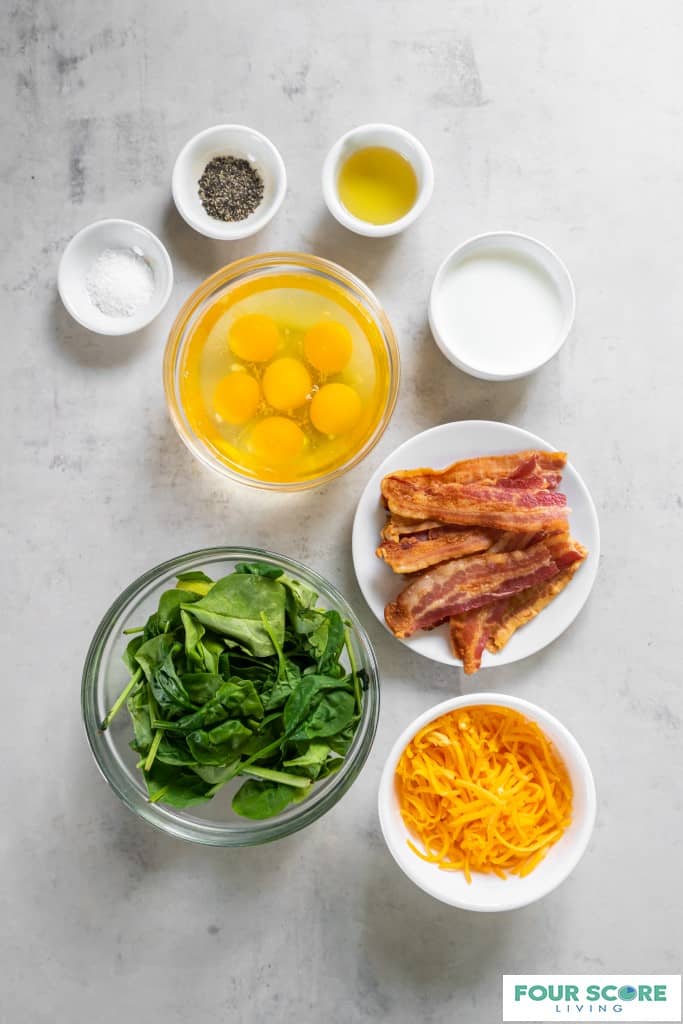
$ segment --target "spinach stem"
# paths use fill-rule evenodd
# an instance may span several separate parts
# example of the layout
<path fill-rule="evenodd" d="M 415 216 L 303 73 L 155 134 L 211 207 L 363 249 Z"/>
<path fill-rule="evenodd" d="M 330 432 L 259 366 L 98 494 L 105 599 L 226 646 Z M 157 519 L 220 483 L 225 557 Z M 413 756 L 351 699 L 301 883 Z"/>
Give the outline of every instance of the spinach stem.
<path fill-rule="evenodd" d="M 259 750 L 253 754 L 245 761 L 240 766 L 240 774 L 243 769 L 247 767 L 264 756 L 277 750 L 280 746 L 282 741 L 282 736 L 281 738 Z"/>
<path fill-rule="evenodd" d="M 151 803 L 155 803 L 162 799 L 165 795 L 169 787 L 168 783 L 167 785 L 157 791 L 154 795 L 149 797 L 148 802 Z"/>
<path fill-rule="evenodd" d="M 303 776 L 278 771 L 265 768 L 251 767 L 246 769 L 242 765 L 240 768 L 240 774 L 245 774 L 266 780 L 288 785 L 294 788 L 303 789 L 309 788 L 311 784 L 310 780 Z"/>
<path fill-rule="evenodd" d="M 144 766 L 145 772 L 149 772 L 153 765 L 163 734 L 162 730 L 157 730 L 152 741 Z"/>
<path fill-rule="evenodd" d="M 129 635 L 138 634 L 144 632 L 145 626 L 135 627 L 124 629 L 122 632 L 123 635 Z"/>
<path fill-rule="evenodd" d="M 356 663 L 349 632 L 348 627 L 345 626 L 344 630 L 345 644 L 348 654 L 351 668 L 357 712 L 361 713 L 361 701 L 360 684 L 358 676 Z"/>
<path fill-rule="evenodd" d="M 158 719 L 152 718 L 150 722 L 151 727 L 156 730 L 176 732 L 182 733 L 184 731 L 182 726 L 179 726 L 173 723 Z"/>
<path fill-rule="evenodd" d="M 103 720 L 100 726 L 100 731 L 105 731 L 108 727 L 115 716 L 126 701 L 134 688 L 140 680 L 142 673 L 142 669 L 138 668 L 132 676 L 127 684 Z"/>
<path fill-rule="evenodd" d="M 211 799 L 226 783 L 224 782 L 218 782 L 209 789 L 205 795 L 206 799 Z"/>
<path fill-rule="evenodd" d="M 159 720 L 158 708 L 153 693 L 151 684 L 148 680 L 147 687 L 150 721 L 154 721 Z"/>

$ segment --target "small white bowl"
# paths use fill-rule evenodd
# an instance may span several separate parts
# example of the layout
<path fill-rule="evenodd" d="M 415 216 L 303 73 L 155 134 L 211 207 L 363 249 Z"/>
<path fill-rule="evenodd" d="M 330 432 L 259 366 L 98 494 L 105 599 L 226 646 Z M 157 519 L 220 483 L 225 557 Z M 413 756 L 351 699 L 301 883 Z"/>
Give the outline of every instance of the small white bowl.
<path fill-rule="evenodd" d="M 202 131 L 188 141 L 177 158 L 172 172 L 172 193 L 176 208 L 187 224 L 203 235 L 218 240 L 238 240 L 251 236 L 266 226 L 280 208 L 286 192 L 287 182 L 285 165 L 279 152 L 270 140 L 257 131 L 245 126 L 232 124 L 215 126 Z M 224 222 L 207 214 L 199 197 L 198 182 L 207 164 L 216 156 L 231 156 L 248 160 L 262 177 L 265 195 L 256 210 L 242 221 Z"/>
<path fill-rule="evenodd" d="M 72 317 L 85 328 L 102 335 L 121 336 L 133 333 L 148 325 L 163 309 L 167 303 L 173 287 L 173 269 L 167 250 L 158 238 L 146 228 L 134 222 L 120 219 L 106 219 L 91 224 L 77 233 L 68 244 L 61 257 L 58 273 L 58 290 L 63 304 Z M 133 249 L 142 254 L 150 266 L 154 276 L 154 291 L 149 301 L 134 315 L 117 317 L 103 313 L 92 301 L 86 288 L 86 276 L 97 258 L 105 249 Z"/>
<path fill-rule="evenodd" d="M 451 699 L 429 709 L 409 725 L 395 742 L 385 764 L 380 783 L 378 801 L 380 825 L 389 850 L 399 867 L 416 885 L 441 902 L 466 910 L 482 912 L 507 911 L 527 905 L 547 895 L 569 876 L 585 852 L 593 830 L 596 812 L 596 791 L 589 764 L 576 739 L 553 715 L 526 700 L 497 693 L 478 693 Z M 406 843 L 411 836 L 402 819 L 395 789 L 395 771 L 403 751 L 418 731 L 428 723 L 453 710 L 483 704 L 495 705 L 514 709 L 539 725 L 565 763 L 573 789 L 573 820 L 565 833 L 530 874 L 523 878 L 513 875 L 503 879 L 475 872 L 469 885 L 462 872 L 444 870 L 419 858 Z"/>
<path fill-rule="evenodd" d="M 432 286 L 429 302 L 429 322 L 435 341 L 446 358 L 460 369 L 477 378 L 495 381 L 513 380 L 534 372 L 555 356 L 566 340 L 574 321 L 576 300 L 573 282 L 565 265 L 552 249 L 532 237 L 512 232 L 494 232 L 475 236 L 454 249 L 439 267 Z M 487 333 L 486 351 L 476 335 L 483 330 Z M 457 272 L 461 275 L 460 285 L 453 284 Z M 475 277 L 479 267 L 479 282 Z"/>
<path fill-rule="evenodd" d="M 328 153 L 323 166 L 322 177 L 323 196 L 328 209 L 338 222 L 357 234 L 369 237 L 389 237 L 402 232 L 417 219 L 429 203 L 433 191 L 434 177 L 432 162 L 426 150 L 419 140 L 403 129 L 389 124 L 365 124 L 349 131 L 334 144 Z M 403 217 L 387 224 L 375 225 L 354 216 L 341 201 L 338 191 L 338 178 L 341 165 L 354 151 L 371 146 L 386 147 L 394 150 L 410 162 L 417 177 L 418 191 L 415 203 Z"/>

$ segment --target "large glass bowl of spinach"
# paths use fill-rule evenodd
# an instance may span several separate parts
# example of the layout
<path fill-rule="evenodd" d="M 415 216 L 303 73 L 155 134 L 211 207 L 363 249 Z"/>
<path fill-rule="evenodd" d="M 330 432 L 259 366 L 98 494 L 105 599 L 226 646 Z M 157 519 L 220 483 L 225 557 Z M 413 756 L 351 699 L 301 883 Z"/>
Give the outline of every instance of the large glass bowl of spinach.
<path fill-rule="evenodd" d="M 255 549 L 226 547 L 196 551 L 165 562 L 136 579 L 117 599 L 100 622 L 87 655 L 82 682 L 82 709 L 88 741 L 97 764 L 108 783 L 129 808 L 156 827 L 185 840 L 216 846 L 247 846 L 281 838 L 313 822 L 334 805 L 358 776 L 372 745 L 379 711 L 379 686 L 376 660 L 366 632 L 341 594 L 316 572 L 282 555 Z"/>

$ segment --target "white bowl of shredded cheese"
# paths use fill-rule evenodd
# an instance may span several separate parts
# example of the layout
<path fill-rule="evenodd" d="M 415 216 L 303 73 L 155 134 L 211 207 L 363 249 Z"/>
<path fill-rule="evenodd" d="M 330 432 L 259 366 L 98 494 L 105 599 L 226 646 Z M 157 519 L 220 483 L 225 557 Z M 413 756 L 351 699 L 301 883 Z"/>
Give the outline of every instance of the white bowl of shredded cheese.
<path fill-rule="evenodd" d="M 77 233 L 64 250 L 58 271 L 58 290 L 64 306 L 75 320 L 90 331 L 105 335 L 126 335 L 144 328 L 163 310 L 170 296 L 173 284 L 173 272 L 169 255 L 160 240 L 149 229 L 128 220 L 108 219 L 93 223 Z"/>
<path fill-rule="evenodd" d="M 410 724 L 396 740 L 386 760 L 379 787 L 378 806 L 381 830 L 390 853 L 399 867 L 414 884 L 439 901 L 464 910 L 480 912 L 512 911 L 547 896 L 571 874 L 588 847 L 596 817 L 596 789 L 589 763 L 577 740 L 558 719 L 541 707 L 519 697 L 494 692 L 465 694 L 443 702 L 427 710 Z M 483 705 L 497 712 L 506 709 L 515 712 L 542 733 L 544 746 L 552 748 L 564 767 L 572 790 L 570 823 L 529 873 L 508 873 L 502 876 L 472 870 L 470 881 L 460 868 L 440 866 L 403 819 L 396 770 L 406 750 L 423 728 L 454 712 L 472 710 Z M 508 761 L 506 787 L 488 791 L 473 782 L 464 757 L 455 759 L 464 766 L 456 771 L 446 769 L 435 779 L 433 762 L 425 765 L 424 788 L 435 816 L 448 821 L 447 806 L 454 798 L 444 786 L 444 778 L 450 778 L 474 791 L 471 818 L 479 817 L 478 807 L 495 805 L 493 821 L 506 817 L 520 784 L 513 780 L 515 758 L 505 751 L 501 740 L 501 762 Z M 444 824 L 443 829 L 456 845 L 462 842 L 461 850 L 474 840 Z M 538 785 L 528 776 L 534 791 L 531 797 L 537 808 L 540 801 Z M 459 743 L 446 735 L 442 742 L 453 750 Z M 452 759 L 437 752 L 436 757 L 446 765 Z M 540 774 L 549 790 L 552 784 L 541 769 Z M 480 750 L 474 736 L 470 744 L 473 750 Z M 416 763 L 418 776 L 424 767 Z M 471 819 L 465 815 L 462 828 Z M 493 749 L 499 750 L 496 736 Z M 524 736 L 518 741 L 524 747 Z"/>

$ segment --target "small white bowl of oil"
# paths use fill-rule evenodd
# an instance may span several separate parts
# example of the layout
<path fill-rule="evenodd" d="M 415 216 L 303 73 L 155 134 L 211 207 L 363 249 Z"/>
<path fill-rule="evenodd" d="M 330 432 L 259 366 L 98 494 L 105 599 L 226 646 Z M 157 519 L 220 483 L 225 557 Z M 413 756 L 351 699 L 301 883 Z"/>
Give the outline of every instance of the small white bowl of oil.
<path fill-rule="evenodd" d="M 330 212 L 339 223 L 356 233 L 368 237 L 386 237 L 398 234 L 414 223 L 429 203 L 433 190 L 434 176 L 431 158 L 420 141 L 404 129 L 388 124 L 365 124 L 346 133 L 331 148 L 325 160 L 322 173 L 322 185 L 324 200 Z"/>
<path fill-rule="evenodd" d="M 529 236 L 511 232 L 497 232 L 475 236 L 453 250 L 442 263 L 435 277 L 429 300 L 429 322 L 435 341 L 447 359 L 463 371 L 480 379 L 502 381 L 523 377 L 537 370 L 557 354 L 571 330 L 575 313 L 575 292 L 571 277 L 565 265 L 549 247 Z"/>

